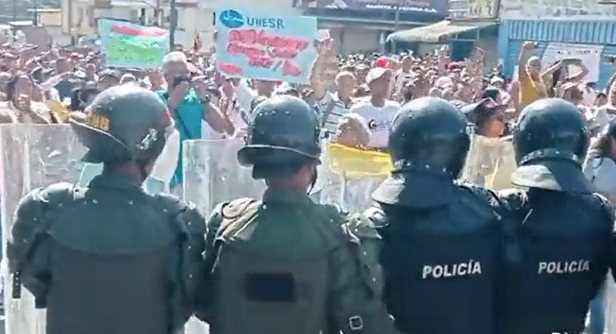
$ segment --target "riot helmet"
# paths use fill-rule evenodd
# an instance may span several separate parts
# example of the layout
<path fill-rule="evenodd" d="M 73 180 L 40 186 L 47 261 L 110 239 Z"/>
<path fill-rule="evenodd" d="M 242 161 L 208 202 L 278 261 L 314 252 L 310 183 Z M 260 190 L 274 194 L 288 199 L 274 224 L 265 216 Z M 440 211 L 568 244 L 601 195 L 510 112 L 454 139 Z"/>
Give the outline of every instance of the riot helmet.
<path fill-rule="evenodd" d="M 378 202 L 386 204 L 398 204 L 416 207 L 427 207 L 448 202 L 453 199 L 454 187 L 453 180 L 458 177 L 463 167 L 470 145 L 470 138 L 467 132 L 467 123 L 461 112 L 454 106 L 444 99 L 429 97 L 424 97 L 411 101 L 402 107 L 395 117 L 389 133 L 389 147 L 394 169 L 391 176 L 373 193 L 373 198 Z M 430 193 L 426 193 L 425 189 L 430 189 Z"/>
<path fill-rule="evenodd" d="M 165 104 L 160 100 L 156 94 L 146 89 L 130 85 L 111 87 L 99 94 L 85 110 L 85 119 L 80 121 L 74 118 L 69 119 L 72 128 L 81 142 L 88 150 L 83 158 L 84 162 L 97 163 L 110 163 L 134 160 L 142 164 L 153 161 L 160 155 L 165 145 L 167 130 L 173 124 Z"/>
<path fill-rule="evenodd" d="M 258 104 L 250 119 L 245 138 L 245 145 L 238 153 L 238 162 L 244 166 L 253 166 L 253 177 L 257 179 L 280 174 L 294 172 L 310 160 L 320 162 L 321 147 L 319 138 L 320 130 L 317 115 L 307 103 L 296 97 L 280 95 L 272 97 Z"/>
<path fill-rule="evenodd" d="M 424 169 L 428 172 L 448 175 L 452 179 L 457 178 L 463 166 L 470 144 L 470 140 L 466 130 L 466 121 L 459 111 L 450 103 L 443 99 L 426 97 L 411 101 L 398 112 L 391 127 L 389 137 L 389 147 L 395 170 L 411 170 Z"/>
<path fill-rule="evenodd" d="M 590 143 L 590 136 L 581 111 L 573 104 L 562 99 L 551 98 L 538 100 L 524 108 L 513 131 L 513 144 L 518 167 L 512 176 L 512 183 L 519 186 L 577 193 L 589 193 L 593 191 L 593 187 L 583 174 L 581 168 L 583 162 Z"/>

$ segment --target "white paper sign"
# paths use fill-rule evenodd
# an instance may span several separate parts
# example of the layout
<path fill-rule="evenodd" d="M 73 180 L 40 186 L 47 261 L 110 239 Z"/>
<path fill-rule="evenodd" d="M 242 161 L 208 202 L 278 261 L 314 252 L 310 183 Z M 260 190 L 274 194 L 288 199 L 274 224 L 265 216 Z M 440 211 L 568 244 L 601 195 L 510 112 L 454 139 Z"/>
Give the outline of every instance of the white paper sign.
<path fill-rule="evenodd" d="M 589 73 L 585 79 L 587 82 L 597 82 L 599 78 L 599 70 L 601 62 L 603 47 L 602 45 L 581 44 L 557 43 L 549 43 L 542 57 L 542 67 L 547 68 L 557 61 L 563 59 L 571 58 L 580 59 L 585 66 L 589 69 Z M 580 70 L 571 64 L 568 69 L 570 75 L 577 73 Z"/>

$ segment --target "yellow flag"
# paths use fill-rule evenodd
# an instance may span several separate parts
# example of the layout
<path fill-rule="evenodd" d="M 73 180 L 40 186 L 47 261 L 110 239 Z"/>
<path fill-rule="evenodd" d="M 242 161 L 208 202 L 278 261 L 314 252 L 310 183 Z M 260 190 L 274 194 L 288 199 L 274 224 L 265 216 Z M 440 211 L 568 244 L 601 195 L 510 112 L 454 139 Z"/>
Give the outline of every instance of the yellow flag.
<path fill-rule="evenodd" d="M 68 108 L 58 101 L 54 100 L 49 100 L 45 102 L 46 106 L 50 109 L 54 116 L 58 121 L 64 121 L 68 115 L 69 111 Z"/>
<path fill-rule="evenodd" d="M 337 144 L 329 143 L 326 147 L 326 153 L 328 166 L 331 170 L 349 177 L 378 176 L 387 176 L 393 168 L 389 154 L 380 152 L 357 149 Z"/>

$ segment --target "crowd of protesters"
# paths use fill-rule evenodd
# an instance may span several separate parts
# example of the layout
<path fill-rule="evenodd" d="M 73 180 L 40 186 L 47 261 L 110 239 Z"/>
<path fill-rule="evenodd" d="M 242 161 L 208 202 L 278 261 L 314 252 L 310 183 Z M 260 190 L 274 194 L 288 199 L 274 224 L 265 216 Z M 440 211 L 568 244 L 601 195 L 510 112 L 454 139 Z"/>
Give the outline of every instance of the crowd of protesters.
<path fill-rule="evenodd" d="M 105 67 L 104 52 L 71 48 L 54 48 L 42 53 L 35 47 L 27 45 L 13 46 L 4 44 L 0 49 L 0 123 L 18 122 L 48 124 L 64 122 L 69 112 L 83 110 L 99 92 L 111 86 L 127 84 L 138 85 L 157 91 L 174 113 L 181 140 L 202 138 L 213 139 L 227 138 L 241 135 L 255 98 L 275 94 L 292 94 L 305 98 L 320 115 L 331 140 L 344 142 L 348 145 L 379 150 L 386 147 L 388 126 L 400 105 L 416 97 L 433 96 L 449 100 L 460 107 L 481 101 L 469 114 L 469 120 L 474 123 L 479 134 L 490 137 L 499 137 L 507 134 L 509 122 L 516 119 L 518 112 L 527 104 L 542 97 L 560 97 L 578 105 L 593 131 L 604 128 L 616 112 L 615 80 L 613 76 L 604 92 L 597 90 L 594 83 L 584 81 L 589 71 L 579 59 L 565 59 L 552 64 L 542 64 L 540 58 L 527 56 L 536 45 L 532 42 L 523 43 L 515 81 L 503 76 L 501 68 L 487 69 L 484 65 L 485 52 L 477 47 L 467 60 L 458 62 L 449 61 L 447 46 L 432 54 L 416 55 L 411 52 L 387 55 L 377 53 L 337 56 L 330 40 L 317 43 L 318 55 L 310 72 L 309 82 L 303 86 L 264 80 L 225 78 L 217 73 L 214 66 L 215 52 L 201 53 L 192 49 L 169 52 L 164 59 L 162 68 L 149 70 Z"/>
<path fill-rule="evenodd" d="M 584 81 L 589 71 L 580 59 L 564 59 L 551 64 L 542 64 L 540 58 L 528 56 L 537 45 L 532 42 L 523 43 L 514 80 L 503 75 L 502 68 L 485 68 L 485 52 L 477 47 L 465 61 L 451 62 L 447 47 L 443 46 L 434 53 L 419 55 L 407 52 L 390 55 L 375 53 L 338 56 L 331 40 L 317 41 L 317 57 L 310 71 L 309 82 L 301 86 L 266 80 L 224 78 L 215 69 L 215 48 L 209 48 L 206 54 L 195 49 L 176 50 L 166 54 L 161 68 L 148 70 L 106 67 L 104 53 L 99 50 L 83 48 L 54 48 L 40 53 L 37 47 L 29 45 L 0 45 L 0 122 L 51 124 L 65 122 L 70 111 L 82 111 L 100 91 L 115 85 L 139 85 L 157 92 L 167 103 L 175 119 L 180 141 L 190 139 L 220 139 L 241 136 L 255 100 L 275 94 L 291 94 L 303 97 L 319 114 L 330 141 L 364 149 L 383 150 L 387 145 L 387 130 L 400 105 L 416 97 L 427 96 L 440 97 L 450 101 L 465 111 L 477 134 L 491 138 L 506 136 L 511 124 L 525 105 L 543 97 L 560 97 L 577 104 L 588 121 L 589 128 L 597 133 L 608 125 L 616 111 L 616 77 L 612 77 L 605 91 L 596 90 L 595 83 Z M 173 175 L 172 186 L 180 185 L 182 174 L 179 166 Z M 616 199 L 616 185 L 613 192 Z"/>

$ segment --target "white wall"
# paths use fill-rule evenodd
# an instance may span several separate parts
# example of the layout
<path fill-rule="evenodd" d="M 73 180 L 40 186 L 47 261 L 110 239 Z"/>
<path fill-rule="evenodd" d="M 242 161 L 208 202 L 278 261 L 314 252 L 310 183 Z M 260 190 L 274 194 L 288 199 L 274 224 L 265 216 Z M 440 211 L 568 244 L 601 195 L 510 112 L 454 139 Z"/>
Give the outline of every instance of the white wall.
<path fill-rule="evenodd" d="M 379 49 L 379 30 L 372 30 L 357 28 L 344 28 L 342 32 L 341 40 L 340 51 L 344 54 L 361 51 L 374 51 Z"/>

